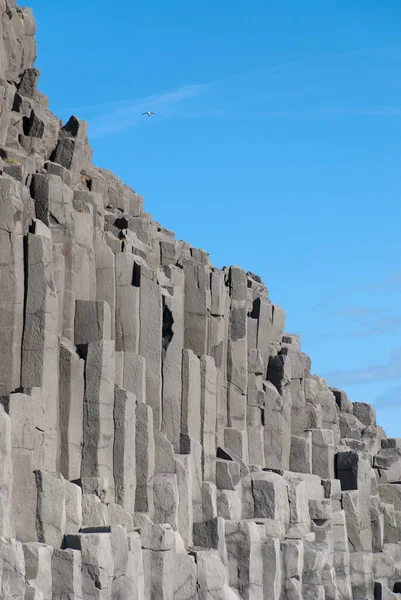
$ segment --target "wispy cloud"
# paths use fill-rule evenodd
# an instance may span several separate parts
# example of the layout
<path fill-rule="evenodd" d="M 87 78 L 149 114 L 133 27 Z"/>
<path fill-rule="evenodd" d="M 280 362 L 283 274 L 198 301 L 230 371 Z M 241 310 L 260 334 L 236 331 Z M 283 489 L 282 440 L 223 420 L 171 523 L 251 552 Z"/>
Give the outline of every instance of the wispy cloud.
<path fill-rule="evenodd" d="M 381 291 L 387 290 L 396 291 L 401 291 L 401 269 L 397 270 L 384 279 L 369 283 L 345 288 L 341 288 L 332 294 L 322 297 L 319 301 L 313 308 L 314 310 L 328 307 L 332 301 L 344 298 L 344 297 L 353 295 L 354 293 Z"/>
<path fill-rule="evenodd" d="M 325 376 L 329 381 L 331 385 L 343 386 L 349 384 L 359 384 L 376 381 L 381 381 L 401 377 L 401 346 L 393 349 L 386 362 L 372 364 L 365 367 L 328 372 Z"/>
<path fill-rule="evenodd" d="M 164 112 L 173 106 L 200 95 L 206 92 L 208 85 L 187 85 L 174 90 L 129 101 L 86 107 L 86 111 L 95 109 L 102 113 L 94 118 L 89 120 L 89 129 L 91 138 L 95 138 L 118 132 L 134 126 L 142 119 L 142 112 L 149 110 Z"/>
<path fill-rule="evenodd" d="M 350 318 L 355 320 L 363 317 L 375 315 L 380 314 L 381 311 L 379 309 L 367 306 L 349 306 L 333 312 L 329 313 L 328 317 L 341 318 Z"/>
<path fill-rule="evenodd" d="M 357 331 L 351 333 L 349 337 L 359 337 L 381 335 L 392 332 L 400 327 L 401 327 L 401 316 L 389 316 L 387 317 L 382 317 L 369 322 L 364 323 Z"/>
<path fill-rule="evenodd" d="M 401 406 L 401 384 L 387 390 L 382 394 L 377 397 L 373 402 L 373 403 L 376 408 L 383 409 L 392 408 L 396 406 Z"/>
<path fill-rule="evenodd" d="M 349 61 L 350 57 L 368 58 L 374 56 L 382 59 L 401 58 L 401 48 L 395 47 L 382 48 L 357 48 L 338 53 L 331 53 L 293 59 L 242 72 L 233 73 L 205 84 L 184 85 L 174 90 L 144 97 L 81 107 L 74 110 L 75 114 L 83 114 L 89 120 L 89 134 L 91 138 L 97 138 L 113 134 L 138 125 L 145 110 L 158 111 L 163 118 L 195 119 L 206 118 L 241 120 L 267 119 L 312 120 L 350 116 L 361 117 L 379 116 L 386 117 L 401 117 L 401 106 L 332 106 L 333 90 L 329 94 L 330 99 L 326 107 L 321 101 L 317 107 L 306 106 L 306 111 L 293 106 L 284 107 L 282 99 L 288 100 L 329 91 L 330 84 L 327 80 L 323 83 L 318 70 L 331 61 Z M 205 93 L 210 92 L 209 100 L 185 110 L 184 103 Z M 296 82 L 293 76 L 300 72 L 300 68 L 310 71 L 311 81 Z M 268 80 L 270 89 L 266 95 L 266 82 Z M 235 93 L 228 92 L 226 87 L 235 89 Z M 257 110 L 258 106 L 266 107 L 266 110 Z M 180 111 L 173 109 L 180 104 Z M 219 97 L 225 99 L 223 103 L 219 102 Z"/>

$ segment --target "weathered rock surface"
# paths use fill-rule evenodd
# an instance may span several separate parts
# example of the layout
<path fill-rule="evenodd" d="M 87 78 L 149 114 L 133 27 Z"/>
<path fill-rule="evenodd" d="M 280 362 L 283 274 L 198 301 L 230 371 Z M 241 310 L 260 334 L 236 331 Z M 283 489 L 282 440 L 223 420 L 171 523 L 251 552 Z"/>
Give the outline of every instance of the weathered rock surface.
<path fill-rule="evenodd" d="M 0 0 L 0 342 L 0 598 L 28 600 L 285 600 L 367 600 L 401 597 L 401 439 L 387 439 L 368 403 L 352 403 L 344 391 L 329 387 L 324 379 L 311 374 L 311 359 L 301 351 L 299 336 L 285 333 L 285 312 L 272 303 L 260 277 L 236 267 L 216 269 L 205 252 L 178 240 L 143 211 L 143 198 L 108 171 L 93 166 L 86 124 L 74 116 L 64 125 L 48 111 L 45 97 L 37 89 L 35 23 L 30 9 L 17 7 L 15 0 Z"/>

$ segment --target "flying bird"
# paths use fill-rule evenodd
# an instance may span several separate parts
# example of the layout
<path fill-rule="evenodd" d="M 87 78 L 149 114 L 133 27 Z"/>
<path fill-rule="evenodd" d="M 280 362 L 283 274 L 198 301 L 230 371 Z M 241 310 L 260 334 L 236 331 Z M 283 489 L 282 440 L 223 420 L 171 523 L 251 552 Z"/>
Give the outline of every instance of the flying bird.
<path fill-rule="evenodd" d="M 147 112 L 142 113 L 142 115 L 145 115 L 150 117 L 151 115 L 155 115 L 155 113 L 150 111 L 145 111 Z"/>

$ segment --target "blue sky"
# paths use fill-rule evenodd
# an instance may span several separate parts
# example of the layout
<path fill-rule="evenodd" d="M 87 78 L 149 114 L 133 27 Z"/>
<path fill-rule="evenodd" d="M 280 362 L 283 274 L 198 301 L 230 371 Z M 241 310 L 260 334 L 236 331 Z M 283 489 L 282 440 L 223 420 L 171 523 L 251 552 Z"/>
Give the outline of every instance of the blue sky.
<path fill-rule="evenodd" d="M 302 349 L 312 357 L 312 372 L 328 378 L 329 384 L 346 390 L 351 400 L 375 403 L 379 420 L 389 435 L 401 437 L 401 177 L 401 6 L 398 0 L 332 0 L 228 2 L 155 1 L 151 4 L 120 0 L 114 6 L 106 1 L 59 0 L 50 7 L 47 0 L 30 0 L 38 23 L 40 89 L 50 97 L 50 108 L 64 120 L 73 113 L 89 121 L 89 134 L 96 164 L 112 170 L 145 197 L 145 209 L 180 238 L 208 251 L 215 266 L 237 264 L 262 276 L 273 300 L 287 312 L 287 331 L 301 333 Z M 139 114 L 152 109 L 157 115 L 149 120 Z"/>

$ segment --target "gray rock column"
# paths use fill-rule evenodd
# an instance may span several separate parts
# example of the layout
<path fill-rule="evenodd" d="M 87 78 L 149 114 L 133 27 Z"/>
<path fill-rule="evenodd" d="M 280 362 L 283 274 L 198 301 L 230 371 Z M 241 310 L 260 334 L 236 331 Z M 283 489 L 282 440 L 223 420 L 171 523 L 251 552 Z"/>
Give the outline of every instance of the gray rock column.
<path fill-rule="evenodd" d="M 246 409 L 247 403 L 246 399 L 248 370 L 247 365 L 248 358 L 247 337 L 247 311 L 246 298 L 247 280 L 245 272 L 237 267 L 231 267 L 230 272 L 230 287 L 231 305 L 228 342 L 227 361 L 228 399 L 228 423 L 229 427 L 246 430 Z"/>
<path fill-rule="evenodd" d="M 162 354 L 161 350 L 162 344 L 162 316 L 163 312 L 161 287 L 157 281 L 155 272 L 145 266 L 141 266 L 139 275 L 140 279 L 140 328 L 139 353 L 146 359 L 146 385 L 147 403 L 152 407 L 154 428 L 160 429 L 162 420 L 162 406 L 161 402 L 162 382 Z"/>
<path fill-rule="evenodd" d="M 52 600 L 65 600 L 66 597 L 69 600 L 82 600 L 82 556 L 80 551 L 71 549 L 61 550 L 56 549 L 53 553 L 52 562 L 52 589 L 53 593 Z"/>
<path fill-rule="evenodd" d="M 83 437 L 83 416 L 84 378 L 84 362 L 77 353 L 73 344 L 64 337 L 60 343 L 59 417 L 60 445 L 60 472 L 66 479 L 71 480 L 79 479 L 81 472 L 81 457 Z"/>
<path fill-rule="evenodd" d="M 96 477 L 103 476 L 108 478 L 110 487 L 110 499 L 114 500 L 113 459 L 114 429 L 113 407 L 114 403 L 114 341 L 96 341 L 80 347 L 80 351 L 85 358 L 85 385 L 84 408 L 83 443 L 81 471 L 81 477 Z"/>
<path fill-rule="evenodd" d="M 0 312 L 0 327 L 3 347 L 2 358 L 0 362 L 0 394 L 7 394 L 17 389 L 20 385 L 21 369 L 21 350 L 24 319 L 24 258 L 22 213 L 24 208 L 18 183 L 10 179 L 0 178 L 0 281 L 0 304 L 2 308 Z"/>
<path fill-rule="evenodd" d="M 206 354 L 208 346 L 208 325 L 210 310 L 211 299 L 210 288 L 210 271 L 209 267 L 202 265 L 189 265 L 184 267 L 185 281 L 185 297 L 184 309 L 185 313 L 184 328 L 184 347 L 192 350 L 198 356 Z"/>
<path fill-rule="evenodd" d="M 115 329 L 116 351 L 121 351 L 133 353 L 138 353 L 139 347 L 139 337 L 140 333 L 139 324 L 139 268 L 135 262 L 135 256 L 120 252 L 115 255 L 116 295 Z"/>
<path fill-rule="evenodd" d="M 213 359 L 207 356 L 202 356 L 200 361 L 201 379 L 201 421 L 202 443 L 203 456 L 202 460 L 203 470 L 203 480 L 211 482 L 215 482 L 216 472 L 215 457 L 216 459 L 216 417 L 217 395 L 217 374 Z"/>
<path fill-rule="evenodd" d="M 58 436 L 59 414 L 59 400 L 58 396 L 59 382 L 59 345 L 58 322 L 58 307 L 54 281 L 52 248 L 50 231 L 43 226 L 44 235 L 28 234 L 27 249 L 27 286 L 24 335 L 23 339 L 21 384 L 25 388 L 38 387 L 42 388 L 35 404 L 35 426 L 43 433 L 42 452 L 43 463 L 39 467 L 57 471 L 59 467 L 59 443 Z"/>
<path fill-rule="evenodd" d="M 135 449 L 136 455 L 136 485 L 135 508 L 135 512 L 147 512 L 152 519 L 154 513 L 153 490 L 153 484 L 155 468 L 155 447 L 152 410 L 147 404 L 141 402 L 137 402 L 136 409 L 136 445 Z"/>
<path fill-rule="evenodd" d="M 133 514 L 135 510 L 136 478 L 136 397 L 132 393 L 120 388 L 116 386 L 114 398 L 114 465 L 113 463 L 116 502 L 122 506 L 126 511 Z"/>
<path fill-rule="evenodd" d="M 174 296 L 163 294 L 163 318 L 162 341 L 162 428 L 168 439 L 172 444 L 175 452 L 179 452 L 180 444 L 181 422 L 182 392 L 182 361 L 184 333 L 183 280 L 182 287 L 174 286 Z"/>
<path fill-rule="evenodd" d="M 0 397 L 0 401 L 10 418 L 8 422 L 2 410 L 0 416 L 3 420 L 3 429 L 1 435 L 1 440 L 7 441 L 7 422 L 11 424 L 11 443 L 12 471 L 8 462 L 7 453 L 7 443 L 3 448 L 2 464 L 5 469 L 4 475 L 9 478 L 8 486 L 12 487 L 12 500 L 3 492 L 7 490 L 7 481 L 3 481 L 1 485 L 5 502 L 9 502 L 10 506 L 4 505 L 3 510 L 12 508 L 12 526 L 18 539 L 25 542 L 36 540 L 36 485 L 34 471 L 34 451 L 37 440 L 36 431 L 34 423 L 34 408 L 32 396 L 16 393 L 9 396 Z M 8 530 L 3 530 L 3 535 Z"/>

